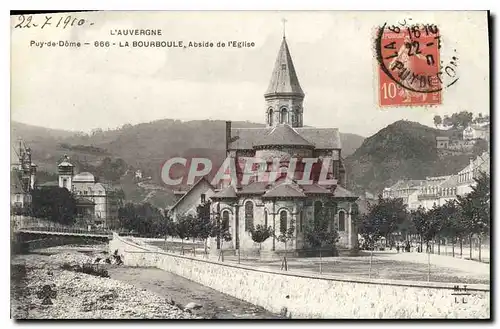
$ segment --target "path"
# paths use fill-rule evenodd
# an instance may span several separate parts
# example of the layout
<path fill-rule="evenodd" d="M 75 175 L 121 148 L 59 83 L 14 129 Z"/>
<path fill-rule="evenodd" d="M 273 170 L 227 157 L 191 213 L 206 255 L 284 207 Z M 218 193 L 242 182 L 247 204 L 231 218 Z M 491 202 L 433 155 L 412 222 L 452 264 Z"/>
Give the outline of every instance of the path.
<path fill-rule="evenodd" d="M 321 263 L 322 273 L 334 274 L 350 277 L 366 277 L 403 280 L 428 281 L 427 253 L 407 252 L 398 253 L 394 250 L 387 251 L 375 251 L 372 261 L 372 268 L 370 274 L 370 252 L 362 251 L 360 256 L 352 257 L 323 257 L 320 262 L 320 257 L 298 258 L 289 258 L 288 262 L 290 271 L 302 271 L 319 273 Z M 477 261 L 442 255 L 430 254 L 431 272 L 430 281 L 441 282 L 490 284 L 490 264 L 477 262 Z M 172 241 L 168 240 L 165 247 L 165 240 L 153 239 L 142 239 L 134 238 L 135 242 L 142 243 L 164 249 L 175 254 L 180 253 L 180 242 L 176 240 Z M 281 269 L 281 259 L 261 260 L 257 257 L 249 257 L 242 255 L 240 260 L 241 264 L 266 268 Z M 184 247 L 187 255 L 191 257 L 193 244 L 184 242 Z M 225 261 L 234 263 L 238 263 L 238 257 L 225 254 Z M 196 243 L 198 257 L 202 257 L 203 250 L 201 243 Z M 209 259 L 217 262 L 217 256 L 209 255 Z"/>

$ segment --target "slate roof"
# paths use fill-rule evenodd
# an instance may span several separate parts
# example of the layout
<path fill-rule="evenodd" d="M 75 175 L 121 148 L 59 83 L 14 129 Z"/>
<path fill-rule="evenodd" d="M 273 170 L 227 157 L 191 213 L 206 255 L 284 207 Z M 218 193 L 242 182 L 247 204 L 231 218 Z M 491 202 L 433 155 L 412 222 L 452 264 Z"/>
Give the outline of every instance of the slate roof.
<path fill-rule="evenodd" d="M 310 127 L 292 128 L 290 126 L 290 129 L 316 148 L 319 149 L 341 149 L 340 134 L 338 128 L 314 128 Z M 259 145 L 257 144 L 262 143 L 263 136 L 269 135 L 273 128 L 269 127 L 267 128 L 232 128 L 231 130 L 232 142 L 229 143 L 229 149 L 236 150 L 252 150 L 254 146 Z"/>
<path fill-rule="evenodd" d="M 222 199 L 233 198 L 237 198 L 237 195 L 233 186 L 231 185 L 229 185 L 229 186 L 213 195 L 211 198 L 216 199 Z"/>
<path fill-rule="evenodd" d="M 321 186 L 317 184 L 311 184 L 309 185 L 300 185 L 304 192 L 304 193 L 309 194 L 331 194 L 332 192 L 328 189 L 325 187 Z"/>
<path fill-rule="evenodd" d="M 253 194 L 262 194 L 266 192 L 267 190 L 268 183 L 266 182 L 253 182 L 249 184 L 242 186 L 237 192 L 238 195 Z"/>
<path fill-rule="evenodd" d="M 457 186 L 458 184 L 458 175 L 451 175 L 451 176 L 439 186 L 442 188 L 452 188 Z"/>
<path fill-rule="evenodd" d="M 338 184 L 334 191 L 334 197 L 353 198 L 359 198 L 351 192 L 339 185 Z"/>
<path fill-rule="evenodd" d="M 490 157 L 489 152 L 482 152 L 484 153 L 477 157 L 463 169 L 459 172 L 459 174 L 461 173 L 470 171 L 474 169 L 480 169 L 478 170 L 489 172 L 490 170 Z"/>
<path fill-rule="evenodd" d="M 273 128 L 272 128 L 268 134 L 266 134 L 254 142 L 254 146 L 275 146 L 279 145 L 290 146 L 302 146 L 307 147 L 314 148 L 314 145 L 305 139 L 299 134 L 290 126 L 286 124 L 280 124 Z"/>
<path fill-rule="evenodd" d="M 304 93 L 299 83 L 298 79 L 289 50 L 285 37 L 283 38 L 278 54 L 272 74 L 269 85 L 265 94 L 265 96 L 288 94 L 293 94 L 304 97 Z"/>
<path fill-rule="evenodd" d="M 341 149 L 341 145 L 340 134 L 338 128 L 320 128 L 306 127 L 303 127 L 294 129 L 304 138 L 314 144 L 315 147 L 319 149 Z"/>
<path fill-rule="evenodd" d="M 302 198 L 306 196 L 300 187 L 299 187 L 294 184 L 287 183 L 283 183 L 268 190 L 263 196 L 263 198 L 284 197 Z"/>

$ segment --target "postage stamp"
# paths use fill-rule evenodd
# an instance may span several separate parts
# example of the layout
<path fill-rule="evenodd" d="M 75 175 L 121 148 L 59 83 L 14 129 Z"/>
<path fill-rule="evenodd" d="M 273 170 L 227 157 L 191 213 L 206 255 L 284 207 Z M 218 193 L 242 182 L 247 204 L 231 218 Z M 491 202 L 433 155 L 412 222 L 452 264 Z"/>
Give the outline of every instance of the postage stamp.
<path fill-rule="evenodd" d="M 378 63 L 378 90 L 379 106 L 415 106 L 438 105 L 442 102 L 441 90 L 443 86 L 440 55 L 441 43 L 439 29 L 435 24 L 414 24 L 410 25 L 405 22 L 394 25 L 386 24 L 378 30 L 378 34 L 376 46 Z"/>

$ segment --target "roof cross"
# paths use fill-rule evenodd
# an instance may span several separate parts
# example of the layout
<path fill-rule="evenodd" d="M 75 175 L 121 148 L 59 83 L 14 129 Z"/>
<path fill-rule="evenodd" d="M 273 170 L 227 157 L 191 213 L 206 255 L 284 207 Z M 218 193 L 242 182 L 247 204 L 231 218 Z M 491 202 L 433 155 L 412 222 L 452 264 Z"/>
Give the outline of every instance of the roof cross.
<path fill-rule="evenodd" d="M 285 38 L 285 32 L 286 24 L 287 20 L 284 18 L 282 18 L 283 28 L 283 38 Z"/>

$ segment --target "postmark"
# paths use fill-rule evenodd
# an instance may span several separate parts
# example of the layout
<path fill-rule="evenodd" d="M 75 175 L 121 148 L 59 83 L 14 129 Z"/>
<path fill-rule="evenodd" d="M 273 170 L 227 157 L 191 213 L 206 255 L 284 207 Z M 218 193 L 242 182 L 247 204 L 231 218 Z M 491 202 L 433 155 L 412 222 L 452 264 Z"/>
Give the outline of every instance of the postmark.
<path fill-rule="evenodd" d="M 380 107 L 395 106 L 427 106 L 438 105 L 442 103 L 442 90 L 458 82 L 458 57 L 455 52 L 450 61 L 444 63 L 441 57 L 442 40 L 439 28 L 434 24 L 410 24 L 405 20 L 392 25 L 386 23 L 378 28 L 375 47 L 377 59 L 378 81 L 378 95 Z"/>

